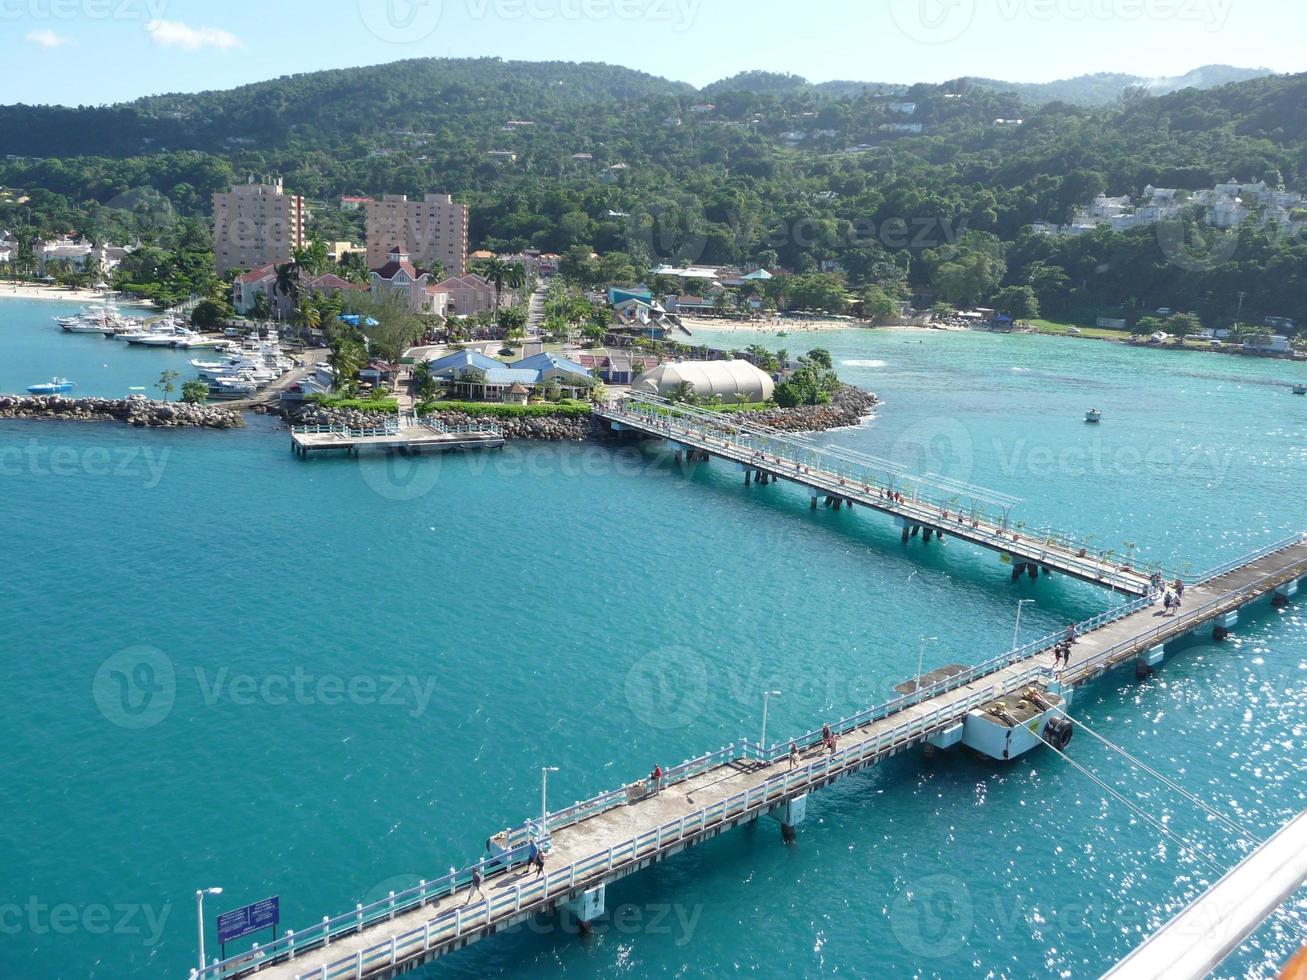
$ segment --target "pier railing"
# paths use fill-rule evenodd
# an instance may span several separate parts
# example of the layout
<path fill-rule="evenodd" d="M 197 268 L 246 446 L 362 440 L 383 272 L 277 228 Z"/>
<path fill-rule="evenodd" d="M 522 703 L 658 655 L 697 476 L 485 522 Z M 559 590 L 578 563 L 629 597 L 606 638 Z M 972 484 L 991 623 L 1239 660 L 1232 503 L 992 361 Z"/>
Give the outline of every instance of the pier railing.
<path fill-rule="evenodd" d="M 473 423 L 451 426 L 436 417 L 425 416 L 418 419 L 419 424 L 434 431 L 446 434 L 488 434 L 502 437 L 502 426 L 492 422 L 478 423 Z"/>
<path fill-rule="evenodd" d="M 353 427 L 343 424 L 298 425 L 290 428 L 293 433 L 302 435 L 315 434 L 336 434 L 351 438 L 365 438 L 386 437 L 398 435 L 404 427 L 398 419 L 393 422 L 388 422 L 381 426 L 365 427 Z M 423 427 L 442 434 L 458 435 L 467 434 L 502 436 L 502 428 L 495 423 L 450 425 L 435 417 L 422 417 L 417 423 Z"/>
<path fill-rule="evenodd" d="M 655 855 L 669 847 L 775 805 L 831 778 L 861 768 L 887 751 L 916 742 L 960 715 L 997 697 L 1002 692 L 996 686 L 890 728 L 884 732 L 789 771 L 775 774 L 764 782 L 644 832 L 564 867 L 548 870 L 538 878 L 522 879 L 479 902 L 447 909 L 411 929 L 296 976 L 310 980 L 361 977 L 506 918 L 600 881 L 620 867 Z M 253 971 L 274 961 L 293 958 L 374 925 L 446 897 L 471 881 L 473 868 L 497 868 L 503 857 L 486 861 L 371 904 L 297 932 L 289 931 L 280 939 L 191 972 L 192 980 L 216 980 Z"/>
<path fill-rule="evenodd" d="M 397 435 L 400 429 L 398 421 L 392 424 L 387 424 L 379 427 L 357 428 L 342 424 L 292 426 L 291 431 L 296 434 L 337 434 L 352 438 L 365 438 Z"/>
<path fill-rule="evenodd" d="M 1279 540 L 1239 558 L 1233 559 L 1203 573 L 1199 576 L 1189 577 L 1181 576 L 1182 581 L 1190 585 L 1202 585 L 1261 558 L 1271 555 L 1307 541 L 1307 533 L 1298 533 Z"/>
<path fill-rule="evenodd" d="M 1151 641 L 1182 632 L 1187 625 L 1199 626 L 1225 611 L 1237 609 L 1250 597 L 1261 595 L 1268 591 L 1267 583 L 1284 578 L 1286 573 L 1307 563 L 1299 560 L 1284 565 L 1237 589 L 1223 595 L 1179 616 L 1167 617 L 1157 626 L 1103 650 L 1077 663 L 1070 669 L 1073 676 L 1079 678 L 1111 665 L 1113 661 L 1130 651 L 1147 646 Z M 1305 536 L 1298 536 L 1298 540 L 1263 553 L 1256 552 L 1242 563 L 1235 563 L 1234 568 L 1303 541 Z"/>

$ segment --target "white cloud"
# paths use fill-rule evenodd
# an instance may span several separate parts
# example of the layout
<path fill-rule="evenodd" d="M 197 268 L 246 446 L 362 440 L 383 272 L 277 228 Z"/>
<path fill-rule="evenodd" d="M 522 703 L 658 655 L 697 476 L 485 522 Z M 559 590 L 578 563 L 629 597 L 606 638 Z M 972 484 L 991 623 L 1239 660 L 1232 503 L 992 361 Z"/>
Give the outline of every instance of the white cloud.
<path fill-rule="evenodd" d="M 25 37 L 28 42 L 36 44 L 47 49 L 51 49 L 66 45 L 72 45 L 76 43 L 74 39 L 68 36 L 59 34 L 49 28 L 30 31 Z"/>
<path fill-rule="evenodd" d="M 217 28 L 205 27 L 194 28 L 180 21 L 156 19 L 149 22 L 144 26 L 154 44 L 164 47 L 178 47 L 190 51 L 211 47 L 224 51 L 241 46 L 240 38 L 231 33 Z"/>

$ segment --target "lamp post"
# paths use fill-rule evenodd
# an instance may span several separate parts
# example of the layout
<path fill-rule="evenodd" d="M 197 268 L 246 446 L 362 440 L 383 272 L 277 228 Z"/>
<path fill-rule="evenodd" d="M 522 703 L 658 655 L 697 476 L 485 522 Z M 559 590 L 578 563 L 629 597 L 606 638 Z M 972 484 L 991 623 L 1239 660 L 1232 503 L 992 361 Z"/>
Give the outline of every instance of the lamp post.
<path fill-rule="evenodd" d="M 920 637 L 918 670 L 916 676 L 916 687 L 913 694 L 920 692 L 921 686 L 921 682 L 924 660 L 924 649 L 927 642 L 938 642 L 938 636 L 927 637 L 923 635 Z"/>
<path fill-rule="evenodd" d="M 559 772 L 559 767 L 541 767 L 542 782 L 541 811 L 541 820 L 539 832 L 539 837 L 542 842 L 547 834 L 547 818 L 548 814 L 547 795 L 547 788 L 548 774 L 552 772 Z"/>
<path fill-rule="evenodd" d="M 1019 634 L 1023 605 L 1033 603 L 1035 599 L 1019 599 L 1017 605 L 1017 611 L 1013 637 L 1012 648 L 1013 652 L 1017 649 L 1019 640 Z"/>
<path fill-rule="evenodd" d="M 202 973 L 205 968 L 205 934 L 203 914 L 203 900 L 205 895 L 220 895 L 224 891 L 220 886 L 196 890 L 197 910 L 198 942 L 199 968 Z"/>
<path fill-rule="evenodd" d="M 763 692 L 763 704 L 762 723 L 759 744 L 760 753 L 765 753 L 766 741 L 766 735 L 769 701 L 770 697 L 780 697 L 782 692 L 774 690 L 767 690 Z"/>

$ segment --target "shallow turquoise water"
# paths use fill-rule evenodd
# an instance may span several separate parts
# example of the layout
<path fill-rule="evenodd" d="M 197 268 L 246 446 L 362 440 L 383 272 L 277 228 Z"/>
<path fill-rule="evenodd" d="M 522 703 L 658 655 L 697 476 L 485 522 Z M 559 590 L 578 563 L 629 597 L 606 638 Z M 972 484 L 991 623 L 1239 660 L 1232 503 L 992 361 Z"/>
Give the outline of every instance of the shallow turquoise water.
<path fill-rule="evenodd" d="M 720 464 L 681 474 L 662 453 L 526 446 L 496 456 L 298 461 L 276 429 L 258 419 L 247 431 L 143 433 L 111 426 L 0 422 L 0 504 L 12 570 L 0 595 L 7 675 L 2 713 L 0 976 L 180 976 L 194 962 L 194 888 L 215 883 L 227 889 L 210 912 L 279 893 L 286 925 L 301 926 L 474 858 L 487 834 L 538 810 L 540 765 L 557 765 L 549 799 L 564 804 L 757 731 L 762 690 L 775 687 L 768 732 L 778 738 L 864 706 L 915 671 L 919 634 L 934 636 L 925 665 L 984 660 L 1010 643 L 1016 597 L 1036 598 L 1022 618 L 1027 639 L 1104 608 L 1111 597 L 1059 579 L 1012 584 L 994 557 L 956 545 L 902 547 L 889 523 L 860 512 L 808 511 L 805 497 L 783 487 L 748 488 Z M 1096 976 L 1213 877 L 1057 757 L 1042 752 L 1001 767 L 960 756 L 904 757 L 816 796 L 794 848 L 765 820 L 610 888 L 610 920 L 584 942 L 550 922 L 481 943 L 417 976 L 797 975 Z M 1201 569 L 1307 525 L 1301 498 L 1307 405 L 1282 387 L 1303 366 L 1158 354 L 1036 338 L 881 334 L 823 336 L 837 359 L 886 362 L 842 370 L 888 399 L 877 420 L 824 438 L 1022 495 L 1024 518 L 1094 531 L 1099 547 L 1136 539 L 1141 553 Z M 1192 644 L 1146 684 L 1115 676 L 1086 689 L 1074 707 L 1082 718 L 1264 834 L 1304 805 L 1307 620 L 1265 607 L 1225 645 Z M 1076 759 L 1229 864 L 1242 853 L 1230 835 L 1142 778 L 1082 732 L 1071 747 Z M 1223 976 L 1264 975 L 1295 941 L 1273 924 L 1222 970 Z M 1106 460 L 1083 473 L 1056 453 L 1101 438 Z M 1212 472 L 1182 470 L 1181 451 L 1218 460 Z M 1177 455 L 1133 466 L 1131 455 L 1160 445 Z M 1098 431 L 1078 421 L 1090 402 L 1108 413 Z M 132 678 L 125 703 L 108 671 Z"/>
<path fill-rule="evenodd" d="M 163 397 L 155 386 L 164 370 L 179 371 L 176 387 L 196 374 L 187 361 L 198 354 L 164 348 L 135 346 L 97 334 L 68 334 L 61 329 L 53 318 L 75 314 L 89 304 L 51 300 L 18 298 L 0 295 L 0 393 L 24 393 L 29 386 L 49 381 L 54 376 L 64 377 L 77 384 L 70 396 L 126 397 L 133 388 L 145 388 L 151 397 Z M 149 316 L 157 311 L 123 305 L 124 315 Z"/>

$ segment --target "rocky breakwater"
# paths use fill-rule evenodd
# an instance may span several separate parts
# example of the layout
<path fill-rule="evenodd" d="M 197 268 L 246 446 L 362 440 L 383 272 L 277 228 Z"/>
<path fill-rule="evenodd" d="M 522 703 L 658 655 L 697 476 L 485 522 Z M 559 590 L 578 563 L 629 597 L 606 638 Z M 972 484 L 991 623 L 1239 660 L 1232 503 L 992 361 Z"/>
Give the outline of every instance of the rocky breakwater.
<path fill-rule="evenodd" d="M 749 413 L 743 416 L 750 422 L 789 432 L 821 431 L 858 425 L 863 419 L 871 414 L 879 402 L 874 394 L 849 385 L 843 385 L 826 405 L 808 405 L 774 409 Z"/>
<path fill-rule="evenodd" d="M 222 407 L 142 399 L 70 398 L 59 396 L 0 396 L 0 418 L 27 419 L 52 419 L 78 421 L 117 421 L 140 427 L 196 427 L 226 429 L 244 426 L 244 421 L 240 413 Z"/>
<path fill-rule="evenodd" d="M 563 412 L 499 416 L 493 414 L 475 415 L 459 411 L 434 412 L 431 417 L 450 427 L 474 425 L 493 425 L 501 431 L 505 439 L 565 442 L 576 442 L 612 435 L 606 429 L 602 429 L 588 413 Z M 395 420 L 393 415 L 306 406 L 288 416 L 286 421 L 291 425 L 344 425 L 358 429 L 378 427 Z"/>

